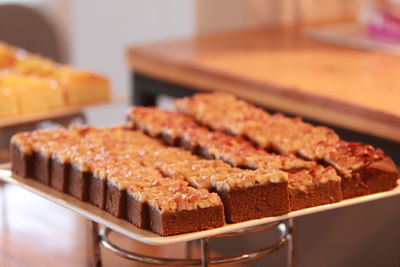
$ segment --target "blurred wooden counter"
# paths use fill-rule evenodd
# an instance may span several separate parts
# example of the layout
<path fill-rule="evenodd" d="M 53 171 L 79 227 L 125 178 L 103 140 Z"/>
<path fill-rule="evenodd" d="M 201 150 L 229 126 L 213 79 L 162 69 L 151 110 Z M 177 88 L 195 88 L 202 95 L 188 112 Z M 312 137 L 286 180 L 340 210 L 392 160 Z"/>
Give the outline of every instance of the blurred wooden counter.
<path fill-rule="evenodd" d="M 154 93 L 162 93 L 179 96 L 194 90 L 218 90 L 231 92 L 243 98 L 266 107 L 316 120 L 341 127 L 386 138 L 400 142 L 400 57 L 393 56 L 341 47 L 317 42 L 302 37 L 297 30 L 258 29 L 212 35 L 192 39 L 131 47 L 129 51 L 129 62 L 136 78 L 134 98 L 135 104 L 152 104 Z M 178 86 L 177 93 L 172 85 L 160 91 L 141 83 L 143 78 Z"/>

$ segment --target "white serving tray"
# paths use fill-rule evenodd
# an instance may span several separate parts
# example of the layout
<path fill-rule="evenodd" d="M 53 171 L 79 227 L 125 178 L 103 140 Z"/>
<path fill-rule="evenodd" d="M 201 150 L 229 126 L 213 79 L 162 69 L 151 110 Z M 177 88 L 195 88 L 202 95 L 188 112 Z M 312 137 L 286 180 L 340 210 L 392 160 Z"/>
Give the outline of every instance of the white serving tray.
<path fill-rule="evenodd" d="M 18 185 L 27 190 L 45 198 L 82 215 L 109 228 L 138 241 L 152 245 L 163 245 L 200 239 L 254 226 L 266 224 L 305 215 L 358 204 L 394 196 L 400 195 L 400 184 L 395 189 L 385 192 L 355 198 L 342 201 L 337 203 L 314 207 L 296 211 L 280 216 L 263 218 L 234 224 L 229 224 L 222 227 L 204 231 L 197 232 L 165 237 L 160 236 L 149 231 L 137 228 L 127 221 L 119 219 L 96 207 L 88 203 L 80 201 L 66 194 L 61 193 L 52 188 L 46 186 L 35 180 L 31 179 L 13 176 L 10 170 L 10 164 L 0 165 L 0 179 L 10 183 Z"/>

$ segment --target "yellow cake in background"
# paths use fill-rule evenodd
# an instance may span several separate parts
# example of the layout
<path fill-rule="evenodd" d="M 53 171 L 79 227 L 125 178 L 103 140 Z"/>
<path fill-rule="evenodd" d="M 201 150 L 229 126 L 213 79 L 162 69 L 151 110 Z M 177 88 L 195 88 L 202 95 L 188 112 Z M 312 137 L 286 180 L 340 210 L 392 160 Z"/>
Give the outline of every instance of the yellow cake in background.
<path fill-rule="evenodd" d="M 0 84 L 0 119 L 2 118 L 15 116 L 19 114 L 18 101 L 18 95 L 16 90 L 8 87 L 2 86 Z"/>
<path fill-rule="evenodd" d="M 24 75 L 35 75 L 45 77 L 53 76 L 55 74 L 57 66 L 55 62 L 49 59 L 32 54 L 25 53 L 21 53 L 17 58 L 16 62 L 12 69 L 13 72 Z"/>
<path fill-rule="evenodd" d="M 59 108 L 64 106 L 64 99 L 63 90 L 56 80 L 52 79 L 29 76 L 15 75 L 0 76 L 0 84 L 8 89 L 16 91 L 18 98 L 19 114 L 25 114 L 33 112 L 48 110 L 54 108 Z"/>
<path fill-rule="evenodd" d="M 49 110 L 66 106 L 82 106 L 89 104 L 103 103 L 110 100 L 111 89 L 109 80 L 105 77 L 89 71 L 83 70 L 78 70 L 66 65 L 61 65 L 50 59 L 28 52 L 25 50 L 12 46 L 0 41 L 0 119 L 6 117 L 35 112 Z"/>
<path fill-rule="evenodd" d="M 95 102 L 104 102 L 109 100 L 111 92 L 109 80 L 106 78 L 97 74 L 87 71 L 80 70 L 76 70 L 69 67 L 63 67 L 58 69 L 56 76 L 56 78 L 64 89 L 65 90 L 66 100 L 67 104 L 72 105 L 87 104 Z"/>
<path fill-rule="evenodd" d="M 9 68 L 13 67 L 17 58 L 17 49 L 6 44 L 2 42 L 0 42 L 0 70 Z"/>

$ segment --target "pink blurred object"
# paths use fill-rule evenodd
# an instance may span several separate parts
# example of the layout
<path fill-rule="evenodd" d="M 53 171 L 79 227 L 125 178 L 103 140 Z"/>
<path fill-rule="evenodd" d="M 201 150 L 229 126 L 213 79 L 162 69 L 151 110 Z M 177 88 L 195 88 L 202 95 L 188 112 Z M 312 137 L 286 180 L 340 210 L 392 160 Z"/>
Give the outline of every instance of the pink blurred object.
<path fill-rule="evenodd" d="M 390 42 L 400 43 L 400 0 L 378 0 L 376 1 L 368 1 L 367 5 L 364 7 L 363 18 L 365 24 L 369 35 L 371 38 L 383 40 Z"/>

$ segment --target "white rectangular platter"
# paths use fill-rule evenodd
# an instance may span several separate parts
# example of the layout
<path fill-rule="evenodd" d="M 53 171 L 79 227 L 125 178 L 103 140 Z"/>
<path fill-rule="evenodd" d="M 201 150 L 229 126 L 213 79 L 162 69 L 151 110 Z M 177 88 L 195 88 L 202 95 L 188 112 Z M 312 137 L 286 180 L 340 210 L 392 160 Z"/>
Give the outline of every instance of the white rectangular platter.
<path fill-rule="evenodd" d="M 125 220 L 118 219 L 104 211 L 88 203 L 80 201 L 66 194 L 61 193 L 52 188 L 42 184 L 35 180 L 19 177 L 14 177 L 9 169 L 9 164 L 7 165 L 0 165 L 0 179 L 13 184 L 17 185 L 58 204 L 107 227 L 138 241 L 152 245 L 163 245 L 200 239 L 254 226 L 267 224 L 309 214 L 311 214 L 362 203 L 400 195 L 400 184 L 395 189 L 385 192 L 355 198 L 342 201 L 337 203 L 314 207 L 296 211 L 280 216 L 270 217 L 233 224 L 229 224 L 222 227 L 204 231 L 197 232 L 165 237 L 160 236 L 149 231 L 137 228 Z"/>

